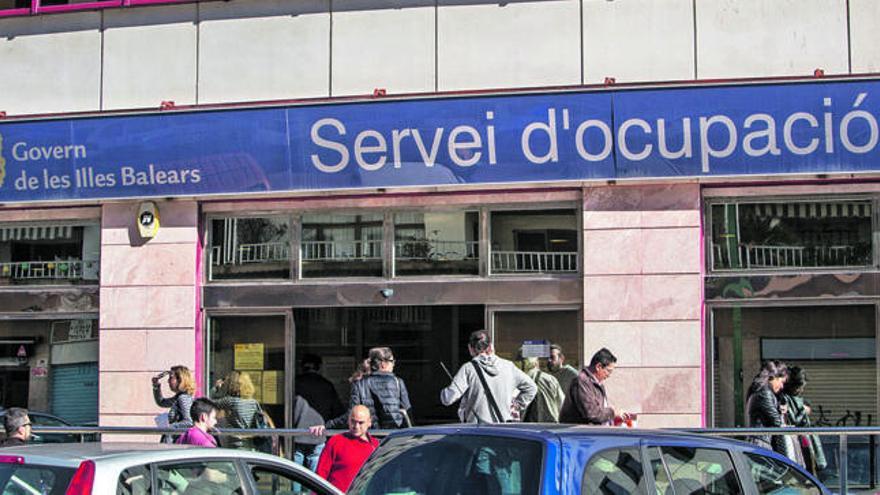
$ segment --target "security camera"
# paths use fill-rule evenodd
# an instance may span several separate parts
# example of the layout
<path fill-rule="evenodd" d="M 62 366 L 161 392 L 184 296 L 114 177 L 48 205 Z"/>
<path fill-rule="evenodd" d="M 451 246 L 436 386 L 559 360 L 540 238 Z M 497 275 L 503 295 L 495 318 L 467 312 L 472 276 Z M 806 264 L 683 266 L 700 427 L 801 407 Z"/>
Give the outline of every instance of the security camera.
<path fill-rule="evenodd" d="M 380 294 L 386 299 L 391 298 L 394 294 L 394 290 L 390 288 L 385 288 L 380 290 Z"/>

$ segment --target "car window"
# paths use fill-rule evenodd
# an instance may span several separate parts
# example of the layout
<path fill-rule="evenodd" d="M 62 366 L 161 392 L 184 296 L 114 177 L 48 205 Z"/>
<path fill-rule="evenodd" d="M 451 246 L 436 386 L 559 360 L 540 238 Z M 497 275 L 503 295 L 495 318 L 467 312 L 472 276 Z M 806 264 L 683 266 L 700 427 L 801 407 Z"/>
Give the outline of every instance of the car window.
<path fill-rule="evenodd" d="M 801 494 L 806 495 L 821 495 L 821 490 L 808 478 L 794 468 L 780 461 L 764 456 L 756 454 L 746 454 L 752 478 L 757 486 L 758 494 L 791 495 Z"/>
<path fill-rule="evenodd" d="M 472 435 L 415 435 L 389 438 L 371 457 L 359 473 L 349 490 L 349 494 L 370 495 L 402 494 L 413 495 L 479 494 L 486 495 L 533 495 L 538 493 L 541 478 L 543 447 L 540 442 L 513 438 Z"/>
<path fill-rule="evenodd" d="M 644 493 L 642 482 L 643 474 L 641 459 L 638 448 L 627 448 L 623 449 L 613 449 L 600 452 L 592 457 L 584 471 L 581 493 L 589 495 L 599 494 L 604 495 L 624 495 L 638 493 Z"/>
<path fill-rule="evenodd" d="M 277 468 L 261 465 L 251 465 L 250 470 L 255 483 L 257 495 L 289 495 L 308 494 L 329 495 L 329 491 L 321 488 L 316 484 L 311 482 L 304 476 L 298 473 L 291 471 L 283 471 Z"/>
<path fill-rule="evenodd" d="M 738 495 L 743 493 L 729 454 L 726 450 L 671 446 L 648 448 L 649 461 L 655 480 L 656 495 Z"/>
<path fill-rule="evenodd" d="M 243 494 L 242 483 L 233 461 L 190 461 L 157 466 L 157 486 L 159 495 L 236 495 Z"/>
<path fill-rule="evenodd" d="M 120 475 L 117 485 L 117 495 L 151 495 L 151 484 L 152 480 L 149 466 L 135 466 L 125 469 Z"/>
<path fill-rule="evenodd" d="M 0 494 L 5 495 L 64 495 L 75 469 L 33 465 L 10 464 L 2 463 L 0 467 L 0 486 L 2 490 Z"/>

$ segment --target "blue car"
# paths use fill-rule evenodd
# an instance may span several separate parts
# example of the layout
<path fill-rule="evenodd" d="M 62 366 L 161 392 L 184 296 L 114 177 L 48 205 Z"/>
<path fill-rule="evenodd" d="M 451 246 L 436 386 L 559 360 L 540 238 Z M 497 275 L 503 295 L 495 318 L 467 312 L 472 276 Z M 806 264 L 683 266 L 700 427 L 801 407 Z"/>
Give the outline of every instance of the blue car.
<path fill-rule="evenodd" d="M 553 494 L 616 495 L 632 494 L 655 495 L 719 495 L 796 494 L 817 495 L 830 493 L 818 480 L 782 456 L 743 442 L 660 430 L 636 430 L 557 425 L 506 424 L 502 425 L 456 425 L 415 428 L 397 431 L 387 437 L 362 468 L 348 491 L 349 495 L 549 495 Z"/>

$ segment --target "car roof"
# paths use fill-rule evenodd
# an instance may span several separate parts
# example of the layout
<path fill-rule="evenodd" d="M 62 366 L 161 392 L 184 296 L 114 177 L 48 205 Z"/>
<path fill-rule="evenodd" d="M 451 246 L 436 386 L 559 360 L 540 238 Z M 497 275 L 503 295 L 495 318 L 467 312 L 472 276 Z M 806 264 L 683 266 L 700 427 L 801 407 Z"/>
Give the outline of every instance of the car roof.
<path fill-rule="evenodd" d="M 563 440 L 576 441 L 580 439 L 601 438 L 610 440 L 616 438 L 622 440 L 647 440 L 656 442 L 688 440 L 700 445 L 737 446 L 750 445 L 740 441 L 672 430 L 644 429 L 580 425 L 529 423 L 506 423 L 504 424 L 460 424 L 420 427 L 393 432 L 390 436 L 423 434 L 471 434 L 513 437 L 545 441 L 550 440 Z"/>
<path fill-rule="evenodd" d="M 110 462 L 126 462 L 149 463 L 191 458 L 225 458 L 232 457 L 265 460 L 275 462 L 279 461 L 279 457 L 248 451 L 217 448 L 211 448 L 155 443 L 107 442 L 93 442 L 91 443 L 70 443 L 38 444 L 10 447 L 0 449 L 0 455 L 22 456 L 30 463 L 74 466 L 85 460 L 92 460 L 97 463 Z"/>

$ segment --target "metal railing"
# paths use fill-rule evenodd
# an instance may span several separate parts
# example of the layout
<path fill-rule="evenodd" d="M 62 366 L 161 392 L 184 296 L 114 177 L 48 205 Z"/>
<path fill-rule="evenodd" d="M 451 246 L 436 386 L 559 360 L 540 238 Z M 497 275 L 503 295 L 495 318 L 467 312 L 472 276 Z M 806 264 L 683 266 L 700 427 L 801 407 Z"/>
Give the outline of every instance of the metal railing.
<path fill-rule="evenodd" d="M 792 246 L 752 245 L 742 244 L 737 247 L 741 266 L 733 266 L 731 249 L 719 244 L 713 244 L 713 250 L 716 266 L 723 268 L 763 269 L 813 267 L 834 267 L 857 266 L 867 264 L 870 260 L 860 260 L 857 246 L 842 245 L 832 246 Z"/>
<path fill-rule="evenodd" d="M 263 243 L 241 244 L 230 259 L 224 260 L 222 254 L 221 246 L 213 246 L 210 252 L 212 266 L 219 266 L 223 264 L 232 265 L 281 262 L 288 261 L 290 248 L 288 242 L 272 242 L 270 243 Z"/>
<path fill-rule="evenodd" d="M 352 240 L 348 241 L 302 241 L 302 256 L 304 261 L 347 261 L 370 260 L 381 259 L 382 255 L 382 240 L 371 240 L 361 241 Z"/>
<path fill-rule="evenodd" d="M 83 279 L 84 269 L 99 269 L 99 261 L 66 260 L 62 261 L 29 261 L 0 263 L 0 278 L 7 278 L 15 280 L 30 280 L 43 279 L 72 280 Z"/>
<path fill-rule="evenodd" d="M 424 239 L 413 239 L 410 240 L 395 241 L 395 257 L 399 260 L 416 260 L 439 261 L 474 259 L 478 258 L 479 241 L 451 241 Z"/>
<path fill-rule="evenodd" d="M 492 251 L 492 270 L 496 273 L 517 273 L 562 272 L 578 272 L 578 252 L 534 252 L 512 251 Z"/>

